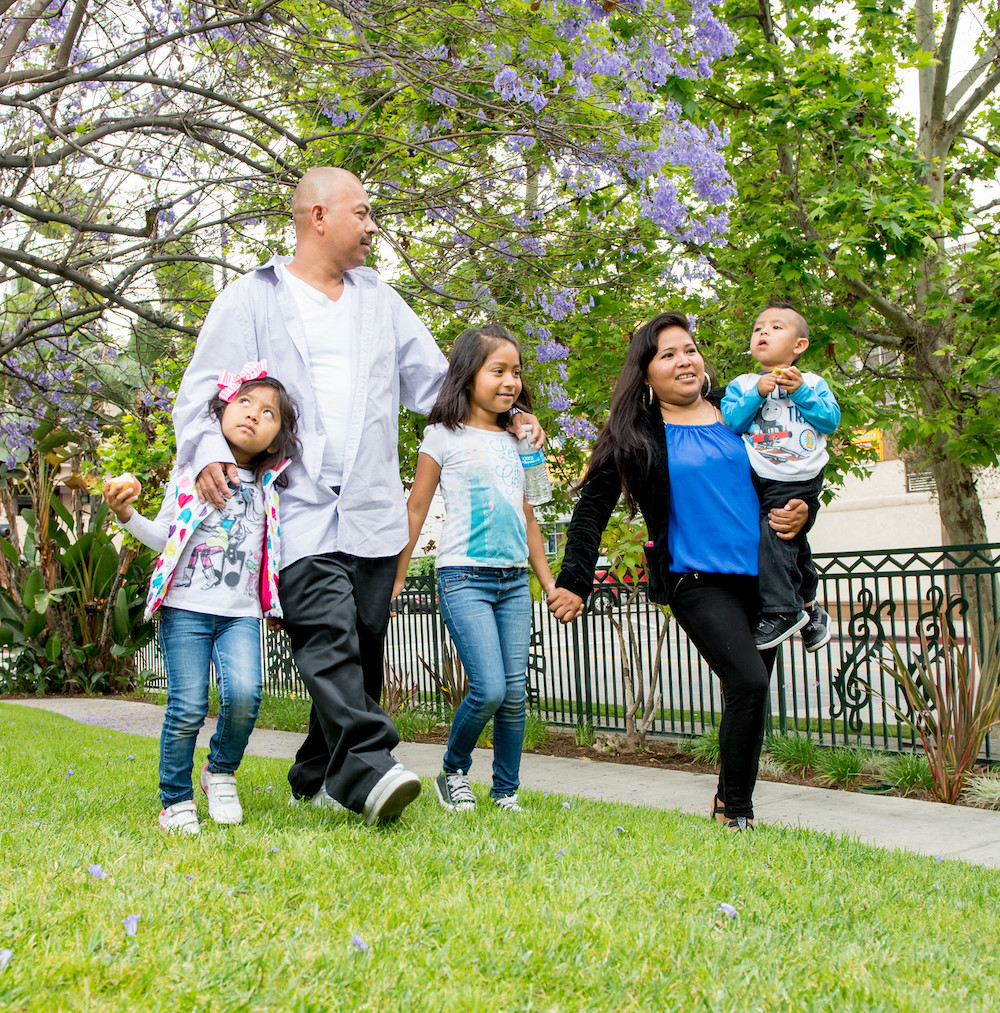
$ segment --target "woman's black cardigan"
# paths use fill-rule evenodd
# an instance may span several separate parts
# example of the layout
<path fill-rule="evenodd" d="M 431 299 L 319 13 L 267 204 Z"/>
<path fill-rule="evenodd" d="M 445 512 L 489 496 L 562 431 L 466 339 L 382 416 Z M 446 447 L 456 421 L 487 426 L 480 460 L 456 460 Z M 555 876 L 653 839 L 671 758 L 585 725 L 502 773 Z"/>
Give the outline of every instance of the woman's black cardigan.
<path fill-rule="evenodd" d="M 593 588 L 595 566 L 599 555 L 601 538 L 622 492 L 621 477 L 613 458 L 609 457 L 601 468 L 587 480 L 571 518 L 562 566 L 556 581 L 557 587 L 564 587 L 586 600 Z M 669 604 L 670 558 L 668 544 L 668 528 L 670 512 L 670 486 L 664 425 L 658 404 L 654 404 L 641 418 L 641 424 L 647 426 L 656 450 L 651 474 L 644 480 L 640 478 L 629 483 L 647 528 L 646 567 L 648 598 L 655 603 Z M 724 389 L 713 389 L 706 397 L 716 408 L 720 404 Z"/>

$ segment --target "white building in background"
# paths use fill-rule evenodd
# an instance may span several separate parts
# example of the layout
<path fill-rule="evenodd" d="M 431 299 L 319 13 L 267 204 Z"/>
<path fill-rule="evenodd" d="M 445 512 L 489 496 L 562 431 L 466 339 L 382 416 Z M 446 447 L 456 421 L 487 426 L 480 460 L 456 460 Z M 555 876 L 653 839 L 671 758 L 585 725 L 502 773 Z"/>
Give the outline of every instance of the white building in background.
<path fill-rule="evenodd" d="M 831 503 L 822 506 L 816 524 L 808 537 L 814 552 L 825 553 L 942 546 L 948 542 L 941 523 L 934 483 L 929 470 L 915 470 L 897 456 L 887 442 L 883 459 L 870 465 L 866 478 L 849 476 Z M 991 469 L 980 474 L 978 487 L 990 542 L 1000 542 L 1000 471 Z"/>

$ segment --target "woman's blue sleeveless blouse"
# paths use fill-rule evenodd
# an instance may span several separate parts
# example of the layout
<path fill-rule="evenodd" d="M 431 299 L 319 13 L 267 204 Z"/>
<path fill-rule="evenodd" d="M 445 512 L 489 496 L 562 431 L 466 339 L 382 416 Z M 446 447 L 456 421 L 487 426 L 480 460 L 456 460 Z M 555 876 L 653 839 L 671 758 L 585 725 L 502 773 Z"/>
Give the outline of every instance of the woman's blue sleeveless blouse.
<path fill-rule="evenodd" d="M 742 439 L 718 422 L 699 426 L 665 425 L 670 487 L 669 547 L 672 571 L 676 573 L 695 572 L 758 575 L 759 501 L 752 483 L 751 470 Z"/>

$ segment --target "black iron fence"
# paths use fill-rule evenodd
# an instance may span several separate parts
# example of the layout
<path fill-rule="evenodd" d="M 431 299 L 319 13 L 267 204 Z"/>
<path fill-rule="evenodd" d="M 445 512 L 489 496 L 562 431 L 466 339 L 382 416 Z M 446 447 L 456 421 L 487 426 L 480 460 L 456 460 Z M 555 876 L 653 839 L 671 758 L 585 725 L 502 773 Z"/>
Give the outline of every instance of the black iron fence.
<path fill-rule="evenodd" d="M 820 743 L 905 751 L 919 748 L 919 743 L 887 704 L 907 712 L 906 699 L 882 666 L 892 661 L 892 643 L 908 665 L 923 663 L 939 668 L 950 637 L 960 646 L 984 643 L 998 617 L 1000 545 L 996 544 L 816 555 L 820 578 L 819 598 L 833 617 L 833 637 L 828 645 L 810 655 L 796 637 L 781 646 L 772 679 L 771 710 L 774 730 L 807 732 Z M 624 731 L 628 701 L 625 680 L 630 679 L 641 706 L 652 701 L 650 733 L 695 736 L 719 722 L 721 703 L 717 681 L 669 613 L 647 601 L 643 588 L 602 583 L 582 619 L 565 627 L 552 619 L 542 603 L 535 603 L 528 677 L 530 707 L 550 725 Z M 386 661 L 391 677 L 423 701 L 437 701 L 449 640 L 438 610 L 433 574 L 411 580 L 396 604 L 387 639 Z M 262 639 L 265 691 L 277 695 L 304 694 L 283 635 L 267 634 Z M 162 662 L 152 644 L 137 661 L 153 674 L 151 684 L 162 683 Z M 987 740 L 986 756 L 994 746 Z"/>

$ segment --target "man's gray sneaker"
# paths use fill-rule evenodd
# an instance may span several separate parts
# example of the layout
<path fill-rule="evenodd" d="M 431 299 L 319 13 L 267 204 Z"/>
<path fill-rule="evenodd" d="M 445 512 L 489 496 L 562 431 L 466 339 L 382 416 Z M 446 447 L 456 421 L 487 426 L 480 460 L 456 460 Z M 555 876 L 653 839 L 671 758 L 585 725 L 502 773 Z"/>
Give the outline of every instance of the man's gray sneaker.
<path fill-rule="evenodd" d="M 386 822 L 397 818 L 404 810 L 420 793 L 421 785 L 419 777 L 399 763 L 387 771 L 370 791 L 362 810 L 362 815 L 369 826 L 377 822 Z"/>
<path fill-rule="evenodd" d="M 468 811 L 476 808 L 476 799 L 470 787 L 467 774 L 462 772 L 450 773 L 442 770 L 434 782 L 434 789 L 441 806 L 450 811 Z"/>

